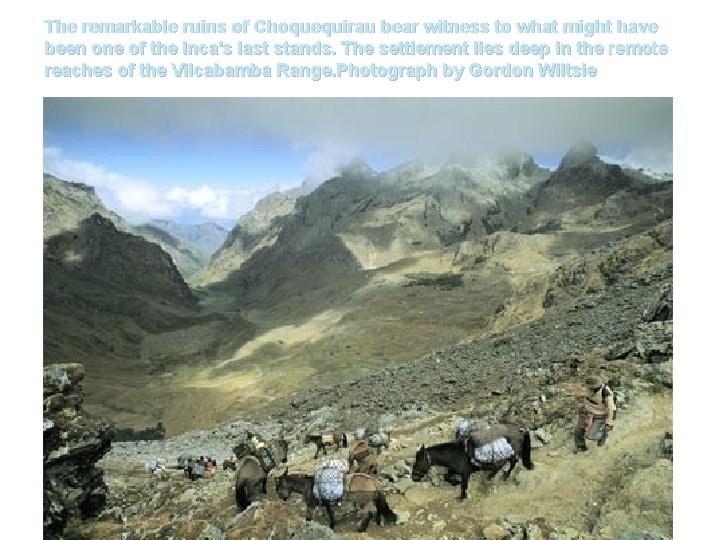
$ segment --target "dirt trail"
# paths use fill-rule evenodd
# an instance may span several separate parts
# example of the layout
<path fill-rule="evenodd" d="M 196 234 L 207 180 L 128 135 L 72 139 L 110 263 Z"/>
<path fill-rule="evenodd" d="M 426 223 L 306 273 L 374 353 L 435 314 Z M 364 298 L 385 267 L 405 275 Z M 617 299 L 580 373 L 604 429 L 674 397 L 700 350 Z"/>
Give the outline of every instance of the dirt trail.
<path fill-rule="evenodd" d="M 619 412 L 617 426 L 604 447 L 598 447 L 591 442 L 587 453 L 573 454 L 572 425 L 568 425 L 566 435 L 559 434 L 549 444 L 533 452 L 534 470 L 527 471 L 519 463 L 508 482 L 504 482 L 500 475 L 490 482 L 479 472 L 471 477 L 467 501 L 458 501 L 459 487 L 443 483 L 437 487 L 425 482 L 410 487 L 404 495 L 394 495 L 388 500 L 395 511 L 406 516 L 407 522 L 395 527 L 372 527 L 366 535 L 342 534 L 341 538 L 477 538 L 483 527 L 500 518 L 510 517 L 525 521 L 542 518 L 556 529 L 566 531 L 567 538 L 598 539 L 613 538 L 614 534 L 628 528 L 640 528 L 672 537 L 672 466 L 670 460 L 660 459 L 660 444 L 666 431 L 672 428 L 672 393 L 638 395 L 630 407 Z M 635 508 L 622 508 L 628 505 L 624 491 L 636 489 L 636 479 L 651 467 L 653 476 L 665 473 L 671 480 L 661 479 L 658 490 L 645 486 L 644 500 L 634 501 Z M 394 462 L 403 457 L 413 457 L 407 453 L 428 440 L 428 436 L 411 435 L 398 441 L 406 448 L 403 452 L 394 451 L 385 456 L 384 463 Z M 346 532 L 350 528 L 338 527 Z"/>
<path fill-rule="evenodd" d="M 537 534 L 527 537 L 531 540 L 549 539 L 551 530 L 559 533 L 558 540 L 579 540 L 614 539 L 625 530 L 636 529 L 673 538 L 673 463 L 662 455 L 661 448 L 666 431 L 672 428 L 673 393 L 669 389 L 658 393 L 633 393 L 626 408 L 620 409 L 616 426 L 604 448 L 591 443 L 587 453 L 573 454 L 572 424 L 569 420 L 550 429 L 554 439 L 531 453 L 535 468 L 527 471 L 519 463 L 507 482 L 500 475 L 488 481 L 484 472 L 471 475 L 467 501 L 457 500 L 461 488 L 442 481 L 443 468 L 433 469 L 432 475 L 440 481 L 413 483 L 408 476 L 401 476 L 398 485 L 404 493 L 395 493 L 391 484 L 387 501 L 401 519 L 397 526 L 371 524 L 366 533 L 355 533 L 360 516 L 348 503 L 337 509 L 336 533 L 340 539 L 457 540 L 481 539 L 486 528 L 501 521 L 525 525 L 532 523 Z M 284 503 L 276 498 L 273 478 L 269 483 L 269 494 L 259 496 L 256 509 L 238 515 L 232 493 L 233 475 L 221 471 L 214 479 L 190 484 L 179 471 L 172 471 L 171 479 L 158 482 L 138 467 L 137 459 L 131 457 L 126 461 L 106 463 L 106 479 L 118 507 L 103 518 L 82 524 L 88 538 L 118 538 L 123 533 L 134 531 L 128 538 L 198 538 L 210 522 L 224 523 L 228 540 L 265 539 L 277 526 L 280 537 L 304 521 L 305 505 L 299 495 Z M 403 461 L 412 463 L 416 449 L 423 444 L 433 444 L 450 440 L 459 415 L 468 412 L 455 409 L 406 423 L 392 431 L 392 446 L 381 454 L 379 465 L 381 470 Z M 316 464 L 313 445 L 293 445 L 288 466 L 291 472 L 312 473 Z M 129 520 L 126 526 L 113 517 L 120 507 Z M 328 523 L 324 510 L 317 510 L 313 519 L 322 524 Z M 347 456 L 347 449 L 328 452 L 329 457 Z M 285 470 L 280 466 L 270 477 Z M 545 526 L 540 534 L 538 524 Z"/>

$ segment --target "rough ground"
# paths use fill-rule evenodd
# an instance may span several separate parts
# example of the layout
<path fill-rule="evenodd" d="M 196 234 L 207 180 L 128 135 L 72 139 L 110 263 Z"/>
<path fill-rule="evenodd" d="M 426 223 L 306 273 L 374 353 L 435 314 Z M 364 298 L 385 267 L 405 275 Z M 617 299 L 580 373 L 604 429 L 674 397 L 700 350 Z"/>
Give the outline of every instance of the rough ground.
<path fill-rule="evenodd" d="M 534 470 L 528 471 L 519 466 L 507 482 L 498 477 L 489 482 L 479 472 L 472 476 L 467 501 L 458 501 L 459 488 L 445 483 L 435 474 L 433 480 L 413 484 L 406 475 L 397 483 L 385 482 L 390 492 L 389 503 L 402 520 L 398 525 L 378 527 L 373 523 L 364 535 L 355 532 L 358 515 L 350 510 L 340 510 L 336 532 L 340 538 L 449 538 L 483 538 L 480 532 L 498 522 L 506 528 L 513 523 L 517 529 L 545 531 L 538 538 L 575 538 L 617 538 L 625 531 L 636 529 L 672 538 L 672 462 L 662 452 L 663 439 L 672 425 L 672 392 L 654 393 L 639 391 L 622 412 L 615 431 L 604 449 L 591 445 L 588 454 L 572 455 L 571 422 L 558 423 L 552 441 L 533 452 Z M 232 473 L 220 472 L 215 478 L 191 483 L 178 471 L 170 471 L 170 478 L 162 481 L 142 471 L 142 460 L 121 460 L 109 455 L 103 462 L 111 495 L 110 509 L 100 519 L 83 524 L 79 532 L 89 538 L 220 538 L 221 530 L 230 538 L 270 538 L 270 531 L 275 528 L 275 538 L 287 538 L 289 529 L 299 529 L 304 518 L 304 505 L 298 496 L 285 505 L 271 492 L 244 513 L 236 516 L 232 491 Z M 386 468 L 413 458 L 414 450 L 420 445 L 447 440 L 452 432 L 454 422 L 446 415 L 433 415 L 395 435 L 391 449 L 381 455 L 381 467 Z M 313 462 L 311 448 L 297 449 L 289 467 L 291 471 L 309 471 Z M 314 516 L 321 523 L 327 523 L 323 512 L 319 509 Z M 404 494 L 391 492 L 404 489 Z"/>
<path fill-rule="evenodd" d="M 340 510 L 336 532 L 340 538 L 517 538 L 548 539 L 672 538 L 672 336 L 649 347 L 645 327 L 672 329 L 672 322 L 644 323 L 661 305 L 672 305 L 671 266 L 661 264 L 645 271 L 642 280 L 624 279 L 589 296 L 579 303 L 563 303 L 549 308 L 543 317 L 508 332 L 442 349 L 403 366 L 393 366 L 346 383 L 297 393 L 288 404 L 214 429 L 192 431 L 163 441 L 117 444 L 100 463 L 111 491 L 108 507 L 99 518 L 75 525 L 74 531 L 80 538 L 287 538 L 302 527 L 305 507 L 297 496 L 289 504 L 276 500 L 271 479 L 268 493 L 242 515 L 236 512 L 232 491 L 232 472 L 219 472 L 216 477 L 192 483 L 174 469 L 165 480 L 143 471 L 143 462 L 160 457 L 172 463 L 180 453 L 215 453 L 220 460 L 228 456 L 234 444 L 250 429 L 272 441 L 282 432 L 292 440 L 289 468 L 293 471 L 312 471 L 314 449 L 298 442 L 302 431 L 332 425 L 351 431 L 376 418 L 392 433 L 392 447 L 380 456 L 381 477 L 391 505 L 401 518 L 397 526 L 371 526 L 365 534 L 354 533 L 359 516 L 346 507 Z M 459 418 L 472 415 L 516 421 L 533 430 L 535 470 L 528 471 L 519 466 L 506 483 L 499 476 L 491 482 L 476 473 L 471 479 L 468 501 L 456 501 L 460 488 L 444 482 L 439 471 L 417 485 L 408 476 L 414 453 L 420 445 L 449 441 Z M 588 454 L 573 455 L 571 435 L 584 375 L 601 371 L 614 387 L 620 409 L 617 425 L 604 449 L 591 445 Z M 331 538 L 316 530 L 304 538 Z M 327 519 L 319 510 L 314 518 L 323 525 Z"/>

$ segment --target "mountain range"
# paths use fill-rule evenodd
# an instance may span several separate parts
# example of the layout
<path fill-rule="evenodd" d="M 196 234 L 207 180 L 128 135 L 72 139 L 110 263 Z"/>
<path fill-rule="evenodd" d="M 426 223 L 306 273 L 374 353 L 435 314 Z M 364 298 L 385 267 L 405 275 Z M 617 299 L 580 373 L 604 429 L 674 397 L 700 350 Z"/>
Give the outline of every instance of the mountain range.
<path fill-rule="evenodd" d="M 138 429 L 163 421 L 172 434 L 191 428 L 196 417 L 221 421 L 286 400 L 291 393 L 326 384 L 335 384 L 386 365 L 405 362 L 436 349 L 503 330 L 539 317 L 552 302 L 556 273 L 596 249 L 649 231 L 672 220 L 672 178 L 659 179 L 600 160 L 592 143 L 581 143 L 570 149 L 556 170 L 543 169 L 529 154 L 511 153 L 492 159 L 407 164 L 379 173 L 357 159 L 312 191 L 307 187 L 268 196 L 240 219 L 205 265 L 185 277 L 170 246 L 194 240 L 178 226 L 158 222 L 132 228 L 103 206 L 89 187 L 45 177 L 45 363 L 66 357 L 86 364 L 89 380 L 87 409 Z M 116 376 L 125 384 L 122 392 L 108 390 Z M 218 241 L 221 232 L 211 228 L 207 236 Z"/>

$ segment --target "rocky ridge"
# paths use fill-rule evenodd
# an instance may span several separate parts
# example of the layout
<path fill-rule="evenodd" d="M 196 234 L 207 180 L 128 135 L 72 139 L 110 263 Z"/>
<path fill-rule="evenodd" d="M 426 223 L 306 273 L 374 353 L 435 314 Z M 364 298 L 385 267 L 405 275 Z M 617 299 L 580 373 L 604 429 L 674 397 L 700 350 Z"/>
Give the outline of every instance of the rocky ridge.
<path fill-rule="evenodd" d="M 211 224 L 192 226 L 183 226 L 164 221 L 132 226 L 118 214 L 107 209 L 104 205 L 93 187 L 79 182 L 69 182 L 44 173 L 43 180 L 43 235 L 44 239 L 73 230 L 79 227 L 82 221 L 89 218 L 96 213 L 111 221 L 117 230 L 139 236 L 159 246 L 172 257 L 174 263 L 184 278 L 188 279 L 204 266 L 225 237 L 225 232 Z"/>
<path fill-rule="evenodd" d="M 548 171 L 537 166 L 527 154 L 508 155 L 495 162 L 449 162 L 433 165 L 410 163 L 379 174 L 360 161 L 340 171 L 339 175 L 324 182 L 309 193 L 302 188 L 272 195 L 260 201 L 253 211 L 242 217 L 199 280 L 200 285 L 214 283 L 223 288 L 241 286 L 241 290 L 267 290 L 262 281 L 267 272 L 263 269 L 272 267 L 276 273 L 287 267 L 306 266 L 306 258 L 344 264 L 340 271 L 356 271 L 388 264 L 413 254 L 421 244 L 424 249 L 451 244 L 467 233 L 471 226 L 482 230 L 500 228 L 489 224 L 498 213 L 497 199 L 509 200 L 548 177 Z M 517 219 L 515 205 L 509 202 L 504 205 L 504 219 Z M 344 265 L 349 260 L 355 263 L 350 266 Z"/>
<path fill-rule="evenodd" d="M 293 212 L 296 199 L 307 192 L 303 187 L 271 194 L 258 201 L 253 210 L 240 217 L 237 223 L 226 237 L 223 243 L 213 252 L 207 265 L 194 277 L 194 283 L 200 286 L 208 285 L 225 279 L 232 271 L 237 269 L 256 251 L 266 246 L 272 245 L 276 239 L 279 229 L 280 218 Z"/>
<path fill-rule="evenodd" d="M 81 383 L 84 376 L 83 366 L 79 364 L 54 364 L 45 367 L 43 374 L 43 510 L 43 532 L 46 539 L 63 538 L 63 534 L 69 523 L 96 516 L 103 510 L 107 497 L 107 487 L 104 482 L 102 471 L 95 464 L 111 449 L 112 426 L 106 421 L 88 418 L 81 410 L 83 395 Z"/>
<path fill-rule="evenodd" d="M 116 227 L 127 232 L 130 228 L 123 218 L 105 207 L 92 186 L 77 182 L 67 182 L 48 174 L 43 174 L 43 238 L 45 239 L 60 233 L 76 228 L 82 220 L 87 218 L 94 213 L 98 213 L 106 218 L 112 220 Z"/>

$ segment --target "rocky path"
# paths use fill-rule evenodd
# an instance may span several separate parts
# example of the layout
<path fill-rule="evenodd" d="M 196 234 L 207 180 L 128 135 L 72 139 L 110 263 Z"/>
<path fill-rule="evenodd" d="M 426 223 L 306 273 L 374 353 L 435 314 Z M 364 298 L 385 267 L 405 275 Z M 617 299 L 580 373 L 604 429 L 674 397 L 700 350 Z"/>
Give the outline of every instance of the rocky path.
<path fill-rule="evenodd" d="M 499 476 L 490 482 L 479 473 L 472 476 L 466 501 L 458 501 L 459 487 L 442 482 L 440 470 L 419 484 L 409 481 L 409 465 L 418 446 L 448 440 L 458 417 L 454 414 L 434 414 L 398 427 L 391 449 L 381 455 L 381 468 L 390 504 L 401 519 L 398 525 L 377 527 L 373 523 L 367 533 L 356 533 L 357 514 L 348 508 L 340 509 L 336 537 L 346 539 L 423 539 L 520 538 L 566 540 L 576 539 L 649 538 L 656 540 L 672 537 L 672 463 L 663 452 L 663 440 L 672 426 L 672 392 L 650 393 L 639 390 L 618 418 L 617 425 L 605 447 L 590 446 L 588 453 L 573 455 L 572 422 L 556 423 L 551 441 L 533 451 L 534 470 L 528 471 L 519 465 L 507 482 Z M 165 538 L 172 531 L 176 538 L 269 538 L 273 529 L 277 538 L 286 538 L 289 530 L 302 528 L 305 507 L 298 496 L 288 503 L 280 503 L 273 492 L 259 497 L 259 502 L 242 515 L 236 513 L 232 496 L 232 473 L 219 473 L 215 478 L 191 483 L 174 470 L 169 479 L 161 480 L 140 471 L 137 460 L 103 460 L 115 508 L 83 529 L 93 538 L 144 538 Z M 312 448 L 296 446 L 289 466 L 292 471 L 312 471 Z M 636 530 L 656 536 L 620 536 Z M 323 511 L 316 512 L 317 522 L 326 523 Z M 394 483 L 386 478 L 394 474 L 399 476 Z"/>
<path fill-rule="evenodd" d="M 618 426 L 605 447 L 592 446 L 586 454 L 573 455 L 572 426 L 533 454 L 535 469 L 528 472 L 519 465 L 507 482 L 498 477 L 489 482 L 481 473 L 471 476 L 468 501 L 458 501 L 459 488 L 440 481 L 414 484 L 402 494 L 390 497 L 391 506 L 407 521 L 394 527 L 373 528 L 365 538 L 436 538 L 459 539 L 479 538 L 482 530 L 491 538 L 494 524 L 510 532 L 514 524 L 517 530 L 536 531 L 534 538 L 550 538 L 553 531 L 556 539 L 614 539 L 625 531 L 636 529 L 672 537 L 672 462 L 662 454 L 661 444 L 672 423 L 672 393 L 640 395 L 618 421 Z M 409 452 L 428 440 L 428 434 L 414 435 L 399 438 L 398 445 L 408 450 L 392 451 L 393 457 L 411 457 Z M 355 538 L 349 532 L 341 538 Z"/>

